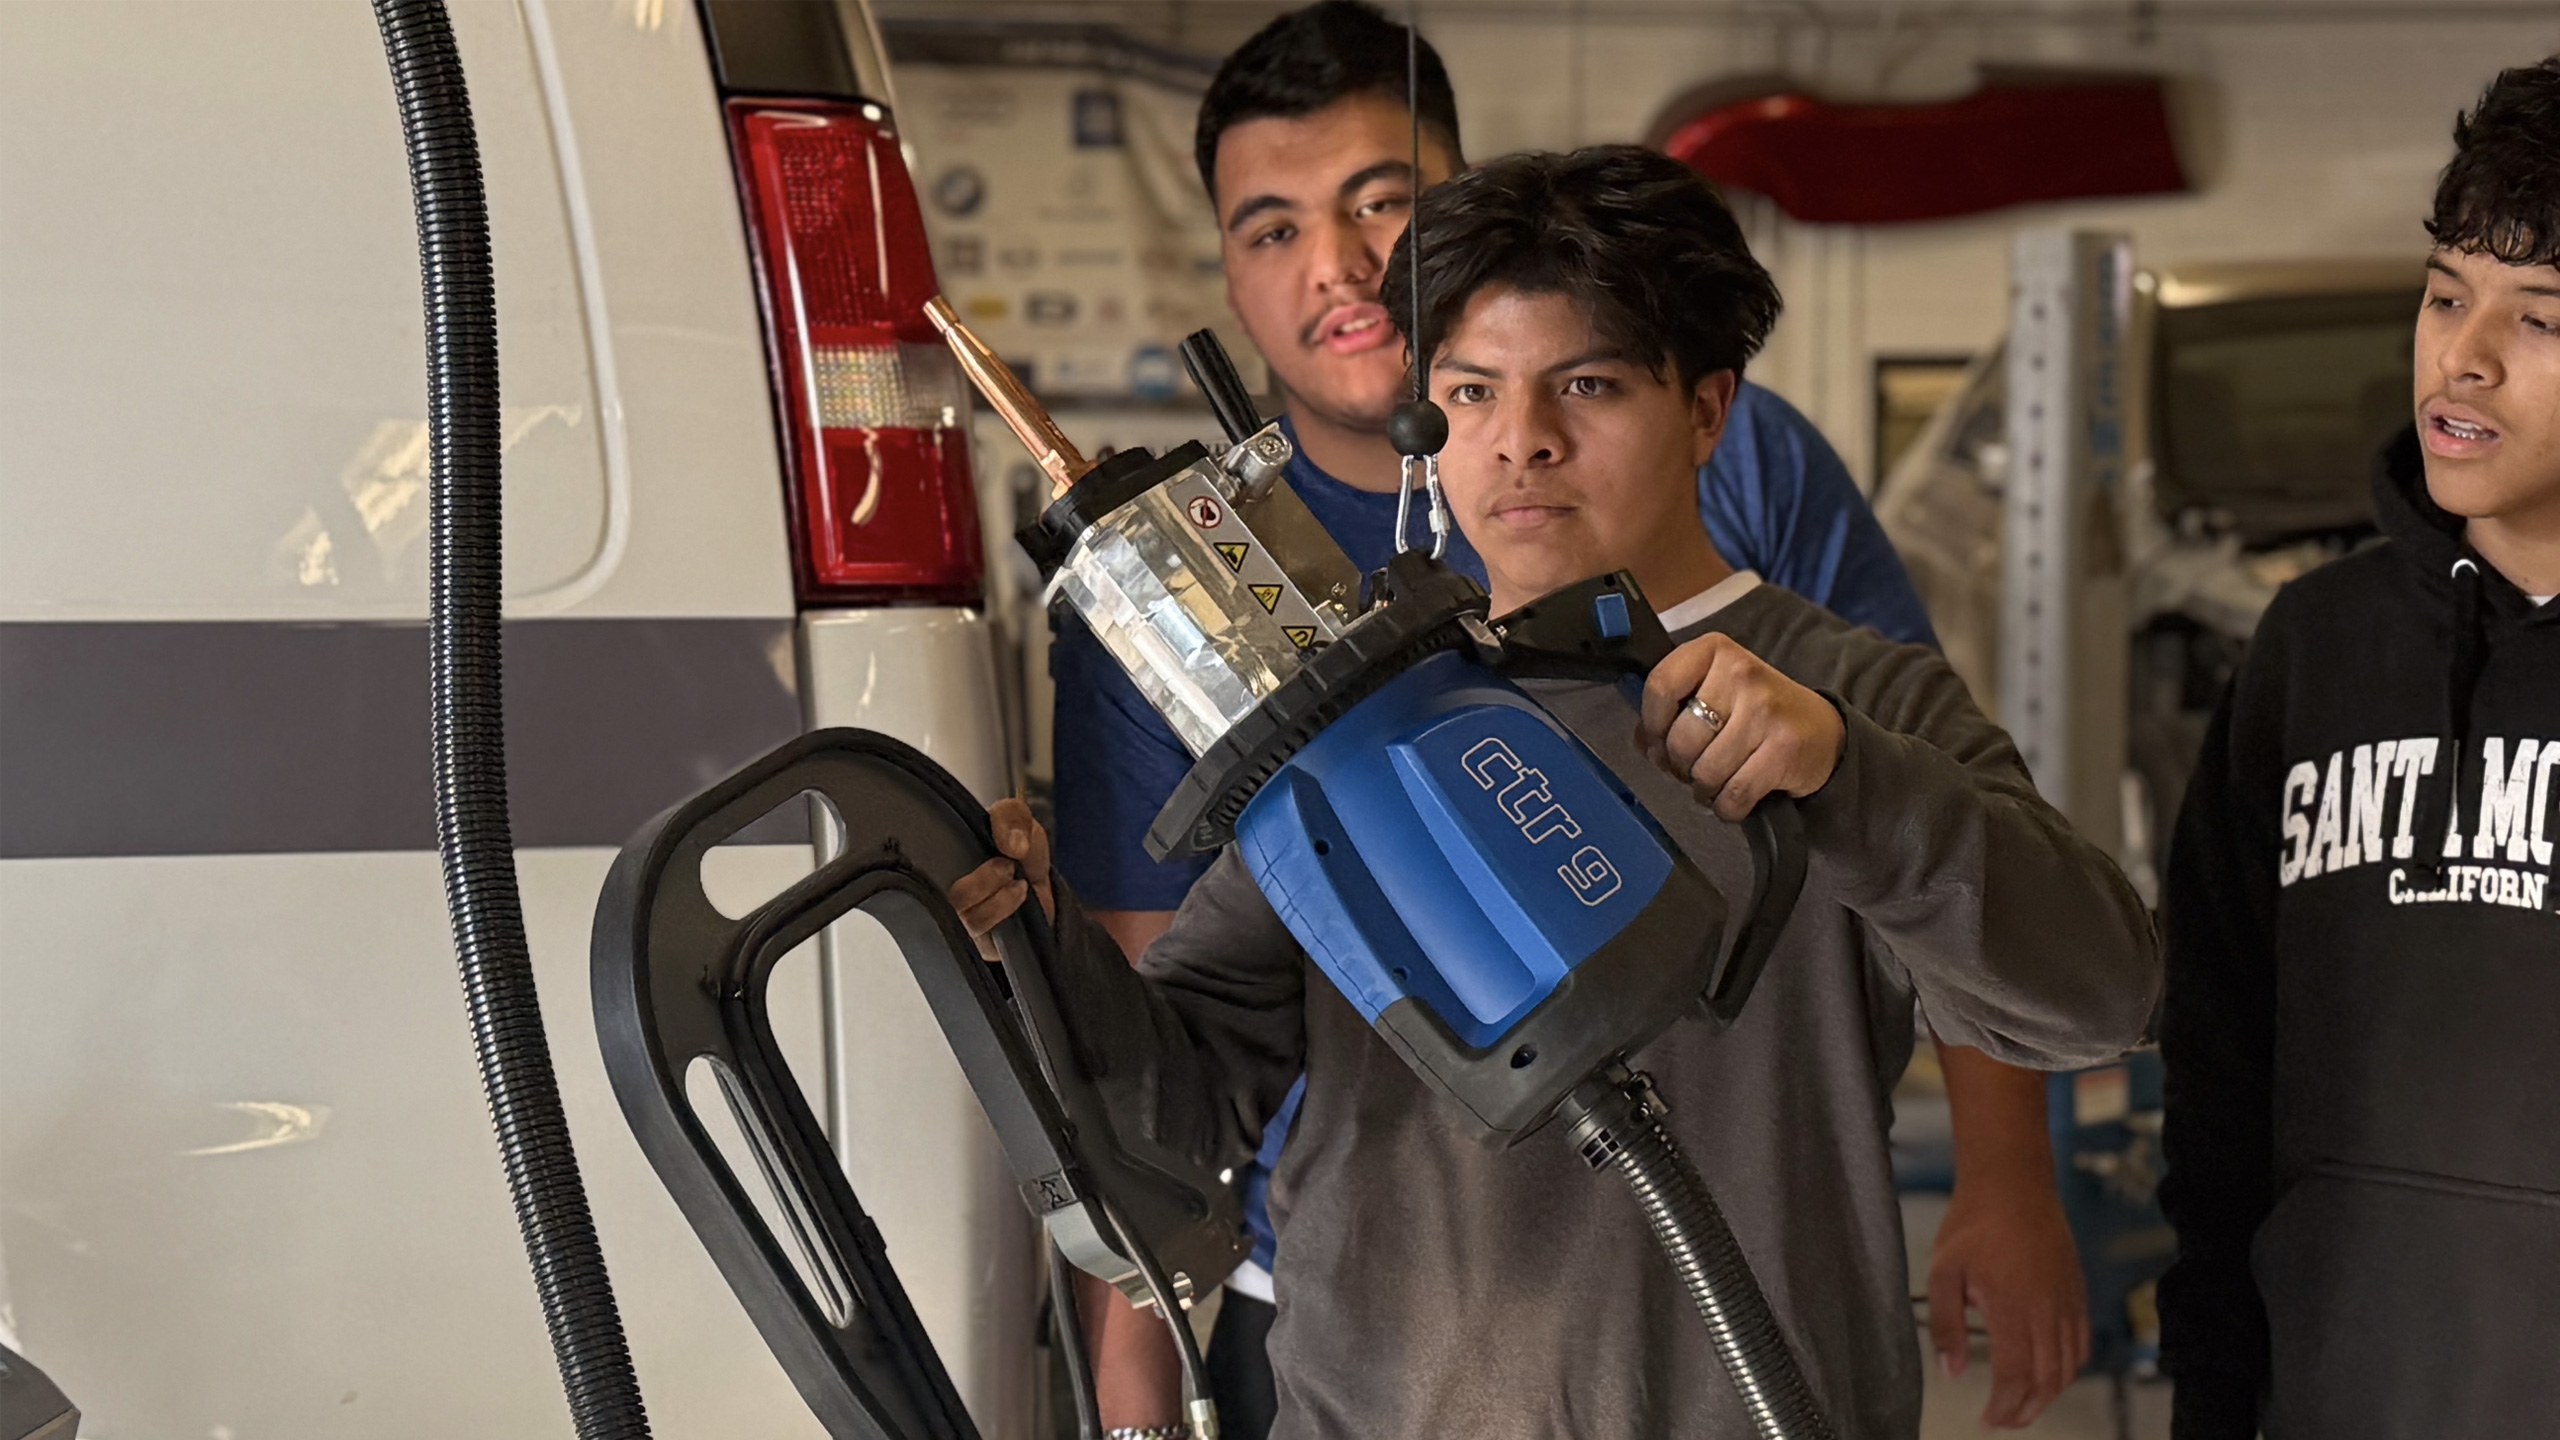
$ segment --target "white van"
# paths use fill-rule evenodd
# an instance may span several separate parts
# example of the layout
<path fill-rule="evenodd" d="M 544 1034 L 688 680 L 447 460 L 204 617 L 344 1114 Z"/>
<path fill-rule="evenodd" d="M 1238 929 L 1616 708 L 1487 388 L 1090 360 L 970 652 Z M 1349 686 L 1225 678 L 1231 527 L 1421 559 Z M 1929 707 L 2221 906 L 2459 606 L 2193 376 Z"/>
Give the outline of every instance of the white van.
<path fill-rule="evenodd" d="M 0 1337 L 53 1375 L 104 1440 L 569 1435 L 570 1427 L 477 1086 L 432 846 L 424 631 L 425 390 L 415 229 L 385 55 L 364 4 L 0 4 Z M 627 1134 L 597 1059 L 584 976 L 593 903 L 611 856 L 641 820 L 807 726 L 861 724 L 914 742 L 988 799 L 1012 788 L 961 382 L 915 310 L 934 283 L 864 12 L 817 0 L 451 0 L 491 195 L 504 382 L 511 775 L 524 897 L 556 1061 L 645 1394 L 665 1434 L 819 1434 Z M 962 1395 L 991 1434 L 1029 1429 L 1036 1287 L 1032 1231 L 973 1102 L 902 966 L 859 918 L 775 985 L 806 1078 Z M 785 831 L 726 853 L 714 882 L 756 899 L 810 867 L 810 837 Z"/>

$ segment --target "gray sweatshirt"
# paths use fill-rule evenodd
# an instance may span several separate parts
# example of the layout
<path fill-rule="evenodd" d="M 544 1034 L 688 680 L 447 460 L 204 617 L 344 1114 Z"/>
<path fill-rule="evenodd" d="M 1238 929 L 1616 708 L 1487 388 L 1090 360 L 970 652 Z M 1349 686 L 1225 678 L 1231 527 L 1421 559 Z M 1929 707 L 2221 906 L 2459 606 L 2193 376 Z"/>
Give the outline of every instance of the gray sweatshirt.
<path fill-rule="evenodd" d="M 1920 1360 L 1887 1143 L 1889 1093 L 1914 1044 L 1914 1002 L 1939 1037 L 2018 1064 L 2051 1069 L 2104 1061 L 2138 1040 L 2161 975 L 2149 917 L 2114 866 L 2035 795 L 2015 750 L 1934 651 L 1894 644 L 1764 584 L 1677 637 L 1719 630 L 1842 707 L 1847 733 L 1835 776 L 1802 806 L 1813 857 L 1801 902 L 1743 1017 L 1725 1034 L 1684 1018 L 1637 1058 L 1670 1106 L 1668 1126 L 1714 1190 L 1828 1418 L 1844 1440 L 1917 1434 Z M 1499 1151 L 1423 1083 L 1305 959 L 1229 848 L 1133 973 L 1107 937 L 1062 897 L 1061 989 L 1082 1050 L 1110 1066 L 1101 1083 L 1121 1123 L 1222 1166 L 1245 1164 L 1294 1078 L 1306 1074 L 1304 1108 L 1272 1179 L 1277 1317 L 1269 1342 L 1281 1402 L 1274 1439 L 1429 1436 L 1745 1437 L 1753 1434 L 1692 1307 L 1615 1174 L 1587 1170 L 1554 1125 Z M 1534 682 L 1528 687 L 1616 773 L 1739 910 L 1751 870 L 1741 835 L 1636 752 L 1633 692 L 1601 683 Z"/>

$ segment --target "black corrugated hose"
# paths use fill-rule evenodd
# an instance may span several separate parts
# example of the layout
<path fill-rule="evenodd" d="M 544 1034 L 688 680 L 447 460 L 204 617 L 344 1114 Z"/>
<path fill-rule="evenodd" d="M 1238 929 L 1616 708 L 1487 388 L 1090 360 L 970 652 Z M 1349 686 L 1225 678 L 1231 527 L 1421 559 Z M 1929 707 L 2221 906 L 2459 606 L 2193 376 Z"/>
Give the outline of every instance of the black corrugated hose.
<path fill-rule="evenodd" d="M 398 99 L 419 232 L 426 321 L 430 458 L 430 652 L 438 845 L 476 1051 L 509 1185 L 576 1429 L 582 1440 L 645 1440 L 649 1428 L 577 1167 L 541 1020 L 516 881 L 507 799 L 500 659 L 502 556 L 497 334 L 487 213 L 474 128 L 459 57 L 442 0 L 374 0 Z"/>
<path fill-rule="evenodd" d="M 1659 1244 L 1706 1322 L 1714 1349 L 1764 1440 L 1833 1440 L 1833 1433 L 1817 1407 L 1754 1276 L 1703 1179 L 1661 1124 L 1662 1108 L 1647 1079 L 1620 1071 L 1593 1077 L 1575 1089 L 1559 1112 L 1573 1144 L 1592 1167 L 1613 1166 L 1633 1189 Z"/>

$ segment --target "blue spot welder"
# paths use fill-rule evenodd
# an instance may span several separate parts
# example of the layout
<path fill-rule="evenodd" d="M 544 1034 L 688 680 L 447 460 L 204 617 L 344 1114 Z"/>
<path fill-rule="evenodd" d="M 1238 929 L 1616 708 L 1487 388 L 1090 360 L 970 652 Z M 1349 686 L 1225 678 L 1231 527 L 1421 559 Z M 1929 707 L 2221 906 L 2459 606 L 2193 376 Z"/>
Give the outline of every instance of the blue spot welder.
<path fill-rule="evenodd" d="M 1417 553 L 1363 580 L 1284 482 L 1289 442 L 1261 419 L 1208 331 L 1182 351 L 1233 443 L 1217 458 L 1197 444 L 1086 463 L 994 357 L 938 301 L 930 309 L 972 379 L 1054 480 L 1055 500 L 1018 539 L 1197 757 L 1147 837 L 1158 858 L 1235 845 L 1257 884 L 1311 960 L 1417 1073 L 1506 1145 L 1557 1122 L 1587 1161 L 1627 1179 L 1762 1435 L 1830 1437 L 1740 1250 L 1632 1058 L 1684 1015 L 1731 1023 L 1781 934 L 1804 877 L 1805 853 L 1793 801 L 1775 796 L 1748 820 L 1755 891 L 1738 913 L 1586 746 L 1512 681 L 1518 675 L 1637 681 L 1671 648 L 1653 610 L 1626 573 L 1584 582 L 1495 620 L 1480 586 Z M 996 930 L 999 967 L 979 963 L 944 893 L 995 853 L 985 813 L 932 761 L 886 737 L 839 730 L 806 736 L 654 822 L 625 848 L 598 908 L 594 989 L 608 1067 L 636 1135 L 803 1393 L 838 1435 L 975 1435 L 770 1035 L 762 990 L 781 953 L 855 907 L 891 929 L 989 1114 L 1028 1203 L 1051 1231 L 1053 1293 L 1071 1263 L 1165 1313 L 1181 1352 L 1193 1435 L 1217 1433 L 1182 1306 L 1244 1258 L 1235 1196 L 1199 1163 L 1115 1130 L 1060 1018 L 1044 974 L 1054 937 L 1031 906 Z M 845 830 L 838 857 L 743 921 L 721 918 L 699 894 L 700 853 L 803 790 L 829 798 Z M 704 1055 L 714 1061 L 800 1252 L 796 1270 L 689 1107 L 682 1077 Z M 1077 1373 L 1081 1421 L 1098 1434 L 1088 1375 Z M 1058 1304 L 1064 1351 L 1079 1349 L 1072 1305 Z"/>
<path fill-rule="evenodd" d="M 1829 1438 L 1749 1270 L 1629 1056 L 1695 1005 L 1730 1021 L 1774 943 L 1803 874 L 1785 802 L 1754 815 L 1755 896 L 1725 953 L 1726 904 L 1621 786 L 1502 671 L 1640 675 L 1662 651 L 1660 626 L 1625 576 L 1596 581 L 1488 625 L 1482 592 L 1422 557 L 1400 557 L 1363 609 L 1358 577 L 1279 477 L 1289 454 L 1205 331 L 1183 353 L 1234 445 L 1215 461 L 1198 445 L 1086 464 L 1002 365 L 934 302 L 960 364 L 1056 482 L 1055 503 L 1019 538 L 1200 759 L 1149 838 L 1160 854 L 1237 841 L 1263 890 L 1317 964 L 1421 1074 L 1505 1139 L 1559 1117 L 1586 1158 L 1627 1178 L 1763 1435 Z M 1051 1240 L 1051 1292 L 1070 1291 L 1069 1263 L 1158 1308 L 1178 1343 L 1194 1440 L 1217 1435 L 1183 1305 L 1244 1258 L 1238 1204 L 1220 1175 L 1113 1126 L 1046 984 L 1054 938 L 1033 906 L 990 936 L 1000 964 L 982 964 L 947 900 L 951 885 L 997 854 L 984 809 L 939 765 L 888 736 L 835 729 L 802 736 L 645 824 L 618 856 L 597 903 L 590 982 L 602 1059 L 634 1136 L 798 1390 L 834 1437 L 974 1440 L 978 1433 L 772 1031 L 768 987 L 782 957 L 859 908 L 895 939 Z M 502 564 L 496 327 L 488 229 L 467 92 L 442 0 L 374 0 L 399 103 L 421 241 L 430 395 L 430 640 L 439 845 L 483 1080 L 564 1386 L 581 1440 L 646 1440 L 649 1430 L 558 1100 L 514 886 L 498 664 Z M 814 792 L 839 822 L 834 857 L 742 918 L 721 915 L 702 888 L 703 856 L 761 817 Z M 772 1207 L 770 1222 L 687 1091 L 698 1064 L 712 1072 Z M 1102 1433 L 1071 1302 L 1051 1306 L 1088 1440 Z"/>

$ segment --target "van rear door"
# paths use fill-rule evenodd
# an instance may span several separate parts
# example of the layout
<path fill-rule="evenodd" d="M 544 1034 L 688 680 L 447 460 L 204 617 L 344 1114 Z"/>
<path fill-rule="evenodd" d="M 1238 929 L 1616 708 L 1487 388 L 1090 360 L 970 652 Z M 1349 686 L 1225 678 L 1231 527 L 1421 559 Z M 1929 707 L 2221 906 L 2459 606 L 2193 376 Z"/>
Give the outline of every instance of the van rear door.
<path fill-rule="evenodd" d="M 0 1320 L 108 1435 L 343 1437 L 571 1432 L 475 1083 L 433 853 L 425 751 L 423 354 L 410 200 L 380 40 L 361 5 L 129 5 L 23 0 L 0 17 L 0 541 L 0 1253 Z M 464 0 L 452 6 L 484 149 L 500 296 L 507 456 L 510 743 L 525 906 L 565 1096 L 652 1409 L 671 1433 L 819 1433 L 627 1135 L 599 1066 L 586 1004 L 587 925 L 612 850 L 643 817 L 802 728 L 804 693 L 772 404 L 713 67 L 693 5 Z M 800 1073 L 824 1072 L 815 957 L 776 982 Z M 805 829 L 735 854 L 724 883 L 770 892 L 809 867 Z"/>

